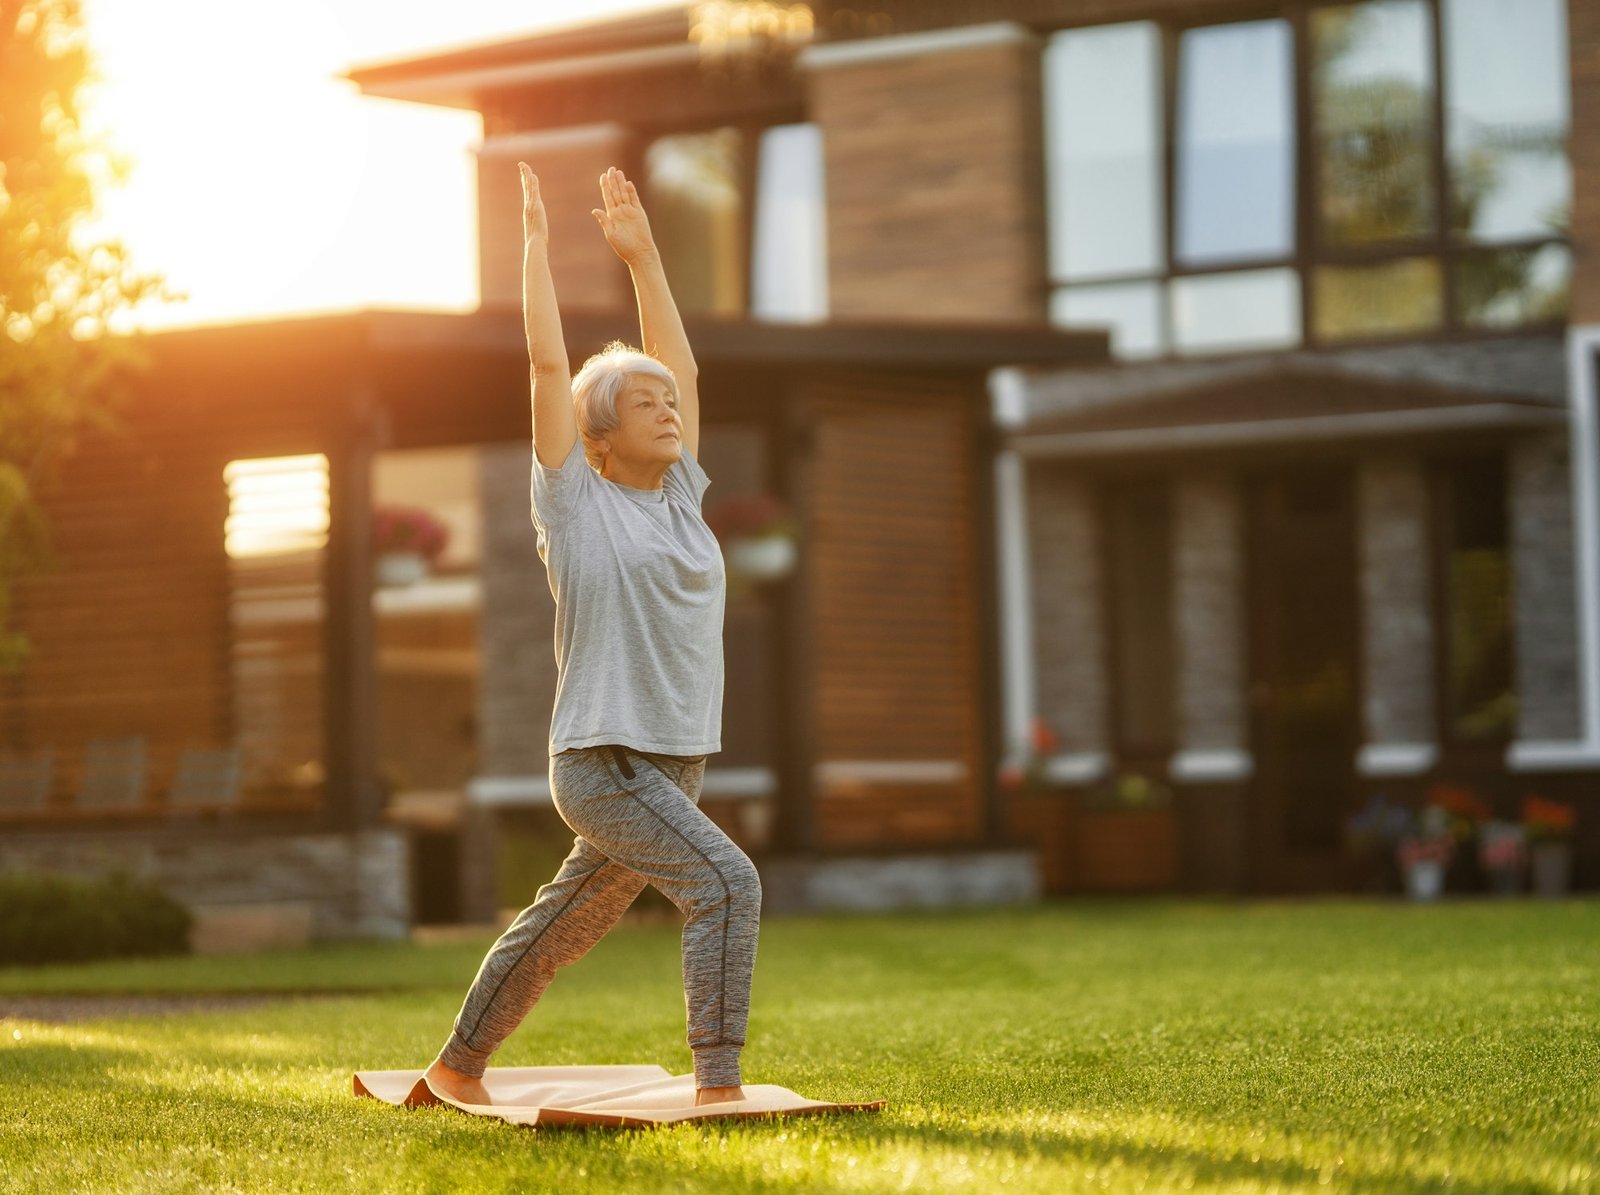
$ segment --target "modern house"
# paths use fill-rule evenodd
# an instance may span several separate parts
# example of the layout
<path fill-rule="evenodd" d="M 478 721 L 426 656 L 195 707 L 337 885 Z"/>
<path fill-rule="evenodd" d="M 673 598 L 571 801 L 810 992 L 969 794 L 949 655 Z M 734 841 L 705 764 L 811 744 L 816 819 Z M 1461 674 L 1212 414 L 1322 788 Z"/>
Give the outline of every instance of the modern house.
<path fill-rule="evenodd" d="M 554 687 L 552 608 L 528 517 L 528 412 L 520 309 L 520 159 L 539 173 L 552 225 L 552 264 L 574 365 L 612 336 L 636 339 L 630 282 L 589 216 L 600 172 L 616 163 L 638 180 L 701 366 L 708 515 L 730 497 L 781 497 L 801 525 L 797 571 L 729 594 L 724 751 L 710 762 L 703 805 L 760 861 L 773 905 L 991 898 L 1130 885 L 1223 893 L 1343 889 L 1355 882 L 1342 828 L 1374 793 L 1414 803 L 1431 783 L 1467 784 L 1502 812 L 1533 791 L 1579 806 L 1578 883 L 1600 880 L 1600 569 L 1595 422 L 1600 325 L 1600 212 L 1581 182 L 1600 179 L 1600 15 L 1567 0 L 1370 0 L 1347 4 L 956 0 L 947 3 L 765 4 L 754 27 L 726 5 L 692 5 L 350 71 L 366 94 L 478 110 L 481 310 L 466 317 L 385 312 L 159 335 L 133 438 L 86 446 L 57 514 L 68 568 L 23 587 L 18 619 L 39 650 L 0 702 L 13 761 L 0 866 L 124 859 L 222 905 L 309 898 L 317 934 L 399 931 L 430 868 L 454 872 L 453 914 L 482 915 L 496 832 L 549 801 L 543 749 Z M 429 504 L 456 533 L 430 580 L 372 593 L 374 505 Z M 1156 831 L 1090 842 L 1091 797 L 1132 774 L 1169 787 L 1173 804 Z M 322 503 L 299 540 L 250 542 L 252 499 L 297 471 Z M 186 749 L 235 751 L 234 798 L 179 799 Z M 123 738 L 122 808 L 84 808 L 91 741 Z M 1001 781 L 1021 768 L 1041 782 L 1015 791 Z"/>

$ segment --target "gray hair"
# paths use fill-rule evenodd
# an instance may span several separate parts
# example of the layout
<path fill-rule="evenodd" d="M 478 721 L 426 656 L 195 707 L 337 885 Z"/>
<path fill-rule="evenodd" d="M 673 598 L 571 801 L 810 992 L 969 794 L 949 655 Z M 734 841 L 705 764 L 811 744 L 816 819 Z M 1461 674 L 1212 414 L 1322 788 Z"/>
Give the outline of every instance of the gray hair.
<path fill-rule="evenodd" d="M 585 457 L 598 470 L 604 460 L 590 448 L 590 442 L 619 427 L 620 423 L 616 408 L 617 400 L 628 381 L 644 375 L 666 382 L 675 403 L 679 400 L 675 377 L 663 363 L 619 340 L 613 340 L 585 361 L 573 378 L 571 386 L 579 435 L 585 442 Z"/>

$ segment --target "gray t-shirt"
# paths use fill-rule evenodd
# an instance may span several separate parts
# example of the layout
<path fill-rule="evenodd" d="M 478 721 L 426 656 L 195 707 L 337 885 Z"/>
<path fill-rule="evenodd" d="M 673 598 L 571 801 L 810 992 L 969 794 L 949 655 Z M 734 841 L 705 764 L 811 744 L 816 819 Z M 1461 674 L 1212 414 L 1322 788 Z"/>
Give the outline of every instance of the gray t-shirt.
<path fill-rule="evenodd" d="M 685 445 L 657 491 L 635 488 L 603 478 L 587 462 L 580 436 L 559 469 L 546 468 L 532 453 L 532 516 L 556 605 L 555 642 L 558 677 L 548 752 L 612 743 L 661 754 L 697 755 L 719 752 L 724 679 L 722 639 L 726 574 L 718 542 L 701 516 L 701 501 L 710 479 Z"/>

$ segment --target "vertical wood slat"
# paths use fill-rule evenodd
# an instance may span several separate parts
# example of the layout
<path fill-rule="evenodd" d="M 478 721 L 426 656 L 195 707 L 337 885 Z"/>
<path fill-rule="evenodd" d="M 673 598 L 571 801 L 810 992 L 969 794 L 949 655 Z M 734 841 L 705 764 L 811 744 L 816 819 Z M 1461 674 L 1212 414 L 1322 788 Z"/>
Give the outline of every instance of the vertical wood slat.
<path fill-rule="evenodd" d="M 20 671 L 0 686 L 0 749 L 25 756 L 51 752 L 56 760 L 49 807 L 70 809 L 83 776 L 85 751 L 92 739 L 137 735 L 147 742 L 149 765 L 140 804 L 163 806 L 185 749 L 239 746 L 243 754 L 245 798 L 281 792 L 322 769 L 322 551 L 285 557 L 231 558 L 225 546 L 229 499 L 224 467 L 230 459 L 286 453 L 316 443 L 314 402 L 282 403 L 282 420 L 273 426 L 231 425 L 201 410 L 212 398 L 158 372 L 136 383 L 138 401 L 117 431 L 85 434 L 39 498 L 57 558 L 56 569 L 14 583 L 14 627 L 28 635 L 32 651 Z"/>
<path fill-rule="evenodd" d="M 824 383 L 813 392 L 815 440 L 812 521 L 816 758 L 823 766 L 816 788 L 819 841 L 826 846 L 976 841 L 983 834 L 981 668 L 975 586 L 984 582 L 974 557 L 972 453 L 961 391 L 953 384 L 930 379 L 920 386 L 893 386 L 875 378 Z"/>

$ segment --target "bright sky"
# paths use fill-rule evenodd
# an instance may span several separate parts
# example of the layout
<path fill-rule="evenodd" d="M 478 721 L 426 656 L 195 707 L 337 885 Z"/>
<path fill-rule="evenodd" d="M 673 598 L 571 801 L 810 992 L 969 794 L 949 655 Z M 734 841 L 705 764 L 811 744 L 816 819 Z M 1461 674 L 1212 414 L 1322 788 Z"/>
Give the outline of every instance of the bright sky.
<path fill-rule="evenodd" d="M 164 274 L 189 300 L 140 313 L 136 322 L 148 328 L 380 306 L 459 311 L 477 304 L 475 177 L 471 149 L 482 135 L 478 114 L 359 95 L 354 85 L 334 77 L 350 67 L 661 6 L 661 0 L 453 0 L 446 4 L 398 3 L 394 0 L 280 0 L 264 5 L 198 0 L 85 0 L 86 28 L 103 82 L 83 92 L 87 128 L 104 131 L 113 149 L 132 160 L 125 185 L 104 190 L 96 231 L 125 241 L 139 267 Z"/>

